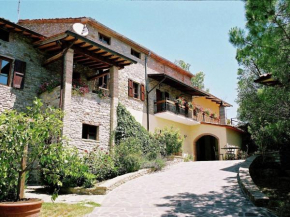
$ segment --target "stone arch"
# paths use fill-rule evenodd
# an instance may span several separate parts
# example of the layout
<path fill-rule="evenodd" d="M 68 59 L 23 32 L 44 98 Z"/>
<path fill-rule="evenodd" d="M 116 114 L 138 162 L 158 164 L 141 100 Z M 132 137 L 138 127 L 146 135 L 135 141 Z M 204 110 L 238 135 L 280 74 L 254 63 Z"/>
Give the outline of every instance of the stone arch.
<path fill-rule="evenodd" d="M 213 137 L 215 139 L 216 143 L 215 147 L 214 145 L 216 151 L 214 155 L 215 156 L 214 159 L 210 159 L 213 160 L 219 160 L 220 152 L 220 141 L 219 137 L 213 134 L 209 133 L 205 133 L 201 134 L 194 139 L 193 146 L 193 155 L 195 158 L 195 160 L 199 160 L 198 158 L 198 154 L 199 154 L 197 149 L 199 144 L 198 145 L 199 140 L 203 138 L 204 137 L 208 137 L 206 136 Z"/>

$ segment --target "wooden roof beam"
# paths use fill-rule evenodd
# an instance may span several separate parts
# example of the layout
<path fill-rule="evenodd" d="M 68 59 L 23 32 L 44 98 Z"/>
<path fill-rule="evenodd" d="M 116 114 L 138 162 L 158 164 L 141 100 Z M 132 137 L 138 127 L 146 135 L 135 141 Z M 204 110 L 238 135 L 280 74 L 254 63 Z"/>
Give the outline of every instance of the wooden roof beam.
<path fill-rule="evenodd" d="M 57 54 L 44 61 L 43 65 L 41 66 L 45 66 L 51 63 L 56 61 L 62 57 L 64 53 L 62 52 L 61 52 Z"/>
<path fill-rule="evenodd" d="M 89 51 L 79 47 L 74 47 L 73 49 L 78 53 L 82 53 L 87 56 L 91 56 L 93 58 L 91 59 L 96 59 L 97 61 L 104 62 L 106 64 L 110 65 L 114 65 L 119 66 L 119 64 L 115 62 L 105 58 L 101 56 L 98 56 L 96 53 L 92 52 Z"/>

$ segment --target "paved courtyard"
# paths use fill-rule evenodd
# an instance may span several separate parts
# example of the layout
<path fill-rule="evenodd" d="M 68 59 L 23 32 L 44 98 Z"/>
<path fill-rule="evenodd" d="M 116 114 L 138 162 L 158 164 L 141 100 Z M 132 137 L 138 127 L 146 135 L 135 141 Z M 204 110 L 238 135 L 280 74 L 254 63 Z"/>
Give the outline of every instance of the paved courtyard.
<path fill-rule="evenodd" d="M 208 161 L 206 162 L 194 162 L 182 163 L 175 165 L 164 171 L 143 176 L 128 182 L 109 193 L 105 198 L 101 207 L 96 208 L 89 216 L 92 217 L 141 217 L 198 216 L 214 216 L 218 217 L 225 216 L 273 216 L 264 209 L 256 207 L 243 196 L 237 182 L 237 170 L 243 161 Z"/>

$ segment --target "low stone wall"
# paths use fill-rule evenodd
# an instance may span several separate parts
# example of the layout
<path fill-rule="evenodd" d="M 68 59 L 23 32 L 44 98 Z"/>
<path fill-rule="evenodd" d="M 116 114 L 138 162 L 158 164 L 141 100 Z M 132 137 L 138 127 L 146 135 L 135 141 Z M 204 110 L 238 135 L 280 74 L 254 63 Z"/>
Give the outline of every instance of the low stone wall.
<path fill-rule="evenodd" d="M 265 206 L 268 204 L 269 200 L 269 198 L 259 190 L 259 189 L 255 184 L 252 179 L 250 175 L 249 169 L 252 163 L 258 156 L 254 156 L 247 158 L 243 165 L 239 168 L 238 176 L 238 180 L 239 184 L 243 191 L 250 200 L 257 206 Z"/>
<path fill-rule="evenodd" d="M 102 182 L 98 184 L 92 188 L 74 187 L 76 188 L 65 188 L 61 189 L 61 193 L 71 194 L 88 195 L 104 195 L 108 193 L 108 192 L 125 183 L 131 180 L 139 177 L 149 173 L 152 170 L 148 169 L 143 169 L 136 172 L 134 172 L 122 175 L 106 181 Z"/>

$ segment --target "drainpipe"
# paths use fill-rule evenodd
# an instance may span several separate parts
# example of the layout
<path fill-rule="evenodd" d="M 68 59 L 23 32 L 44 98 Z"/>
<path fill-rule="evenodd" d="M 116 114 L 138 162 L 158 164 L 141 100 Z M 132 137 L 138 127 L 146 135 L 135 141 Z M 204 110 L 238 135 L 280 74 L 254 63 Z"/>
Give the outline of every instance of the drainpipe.
<path fill-rule="evenodd" d="M 145 55 L 145 81 L 146 97 L 146 104 L 147 120 L 147 131 L 149 131 L 149 98 L 148 94 L 149 96 L 148 85 L 149 85 L 148 82 L 147 67 L 147 63 L 148 59 L 146 58 L 150 57 L 151 52 L 150 50 L 148 55 Z"/>

